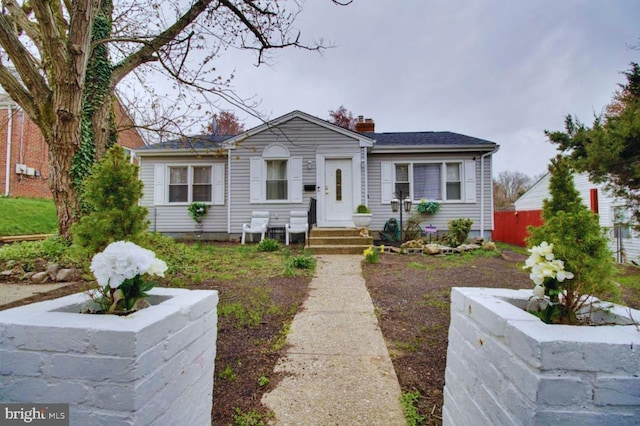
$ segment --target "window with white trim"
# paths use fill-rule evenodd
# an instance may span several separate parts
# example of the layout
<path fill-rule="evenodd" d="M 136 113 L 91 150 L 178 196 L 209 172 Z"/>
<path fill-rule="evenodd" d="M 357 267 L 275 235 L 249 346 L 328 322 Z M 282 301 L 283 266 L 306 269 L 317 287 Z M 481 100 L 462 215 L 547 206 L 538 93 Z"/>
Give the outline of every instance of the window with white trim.
<path fill-rule="evenodd" d="M 302 203 L 303 199 L 302 192 L 302 158 L 290 156 L 289 150 L 281 144 L 275 143 L 264 148 L 261 156 L 250 157 L 250 203 Z"/>
<path fill-rule="evenodd" d="M 224 164 L 204 165 L 168 165 L 165 170 L 164 165 L 159 164 L 154 168 L 155 179 L 155 183 L 158 187 L 154 194 L 155 204 L 163 204 L 166 196 L 166 203 L 180 203 L 201 202 L 217 204 L 224 204 Z M 163 189 L 163 185 L 165 173 L 166 177 L 167 192 L 165 193 Z"/>
<path fill-rule="evenodd" d="M 394 183 L 393 187 L 398 195 L 400 190 L 405 195 L 409 195 L 414 200 L 424 199 L 429 200 L 463 201 L 463 193 L 462 184 L 462 161 L 454 162 L 429 162 L 395 163 L 395 170 Z"/>
<path fill-rule="evenodd" d="M 381 190 L 381 204 L 390 204 L 395 194 L 399 196 L 398 191 L 403 190 L 403 198 L 408 194 L 416 202 L 423 198 L 425 199 L 467 203 L 477 203 L 477 197 L 479 190 L 476 173 L 476 159 L 462 159 L 453 161 L 424 161 L 402 162 L 384 161 L 380 162 Z"/>
<path fill-rule="evenodd" d="M 286 160 L 266 160 L 266 200 L 288 200 L 288 184 L 287 173 L 288 161 Z"/>
<path fill-rule="evenodd" d="M 188 166 L 180 166 L 178 167 L 169 167 L 169 202 L 188 202 Z"/>

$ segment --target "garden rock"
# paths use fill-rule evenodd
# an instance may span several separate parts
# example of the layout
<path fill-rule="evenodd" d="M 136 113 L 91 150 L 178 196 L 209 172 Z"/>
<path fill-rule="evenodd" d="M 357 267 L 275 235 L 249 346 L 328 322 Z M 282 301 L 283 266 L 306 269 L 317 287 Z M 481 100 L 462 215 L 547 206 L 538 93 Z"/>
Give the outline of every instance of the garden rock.
<path fill-rule="evenodd" d="M 437 244 L 428 244 L 423 247 L 423 253 L 432 255 L 439 254 L 441 251 L 440 246 Z"/>
<path fill-rule="evenodd" d="M 485 250 L 489 251 L 493 251 L 497 249 L 497 248 L 494 242 L 490 241 L 486 241 L 482 242 L 482 248 Z"/>
<path fill-rule="evenodd" d="M 78 281 L 82 279 L 82 271 L 78 269 L 70 268 L 61 269 L 57 272 L 55 280 L 58 282 L 67 282 Z"/>
<path fill-rule="evenodd" d="M 49 280 L 49 276 L 48 272 L 44 271 L 40 272 L 38 272 L 31 276 L 31 281 L 36 284 L 39 284 L 44 283 Z"/>
<path fill-rule="evenodd" d="M 48 276 L 51 281 L 55 281 L 57 277 L 57 274 L 60 268 L 58 264 L 52 263 L 47 266 L 46 271 L 46 272 Z"/>

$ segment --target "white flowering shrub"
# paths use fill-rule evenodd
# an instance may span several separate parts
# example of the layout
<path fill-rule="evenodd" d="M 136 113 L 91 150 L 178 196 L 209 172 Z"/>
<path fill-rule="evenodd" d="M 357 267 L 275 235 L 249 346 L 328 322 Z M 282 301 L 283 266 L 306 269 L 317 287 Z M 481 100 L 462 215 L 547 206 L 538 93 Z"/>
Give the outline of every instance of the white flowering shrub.
<path fill-rule="evenodd" d="M 543 241 L 540 245 L 535 246 L 528 250 L 531 254 L 525 263 L 524 269 L 531 269 L 530 277 L 534 284 L 533 295 L 534 300 L 529 305 L 528 310 L 539 316 L 547 323 L 554 322 L 571 308 L 563 303 L 566 301 L 566 291 L 565 280 L 570 280 L 574 278 L 574 273 L 565 270 L 564 261 L 555 258 L 553 251 L 554 245 Z"/>
<path fill-rule="evenodd" d="M 148 280 L 145 276 L 158 276 L 163 277 L 167 267 L 166 263 L 156 257 L 154 252 L 143 248 L 131 242 L 123 241 L 118 241 L 108 245 L 104 251 L 97 254 L 93 257 L 90 268 L 101 288 L 92 297 L 93 304 L 86 311 L 91 311 L 109 313 L 128 312 L 148 306 L 145 300 L 148 291 L 155 286 L 155 282 Z"/>

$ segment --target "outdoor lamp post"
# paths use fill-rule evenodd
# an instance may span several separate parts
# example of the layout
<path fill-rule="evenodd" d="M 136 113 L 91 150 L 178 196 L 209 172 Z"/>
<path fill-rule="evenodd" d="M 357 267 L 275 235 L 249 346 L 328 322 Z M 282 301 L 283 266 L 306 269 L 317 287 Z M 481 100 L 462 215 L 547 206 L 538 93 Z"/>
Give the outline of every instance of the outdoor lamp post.
<path fill-rule="evenodd" d="M 402 245 L 403 239 L 403 210 L 407 213 L 411 211 L 412 201 L 408 195 L 402 202 L 402 209 L 400 205 L 403 195 L 401 190 L 396 194 L 394 194 L 394 198 L 391 201 L 391 206 L 394 213 L 399 211 L 400 215 L 400 242 Z"/>

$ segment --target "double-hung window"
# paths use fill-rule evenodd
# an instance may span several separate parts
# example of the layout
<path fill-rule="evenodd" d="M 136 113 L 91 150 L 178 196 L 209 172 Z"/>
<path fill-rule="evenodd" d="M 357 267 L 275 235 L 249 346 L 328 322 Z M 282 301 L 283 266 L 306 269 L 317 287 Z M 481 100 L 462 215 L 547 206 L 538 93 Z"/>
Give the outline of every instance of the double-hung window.
<path fill-rule="evenodd" d="M 175 203 L 176 202 L 188 202 L 189 189 L 188 180 L 188 166 L 180 166 L 178 167 L 169 167 L 169 202 Z"/>
<path fill-rule="evenodd" d="M 273 143 L 264 148 L 261 156 L 254 156 L 249 158 L 249 203 L 303 203 L 302 188 L 302 158 L 291 155 L 288 149 L 283 144 Z"/>
<path fill-rule="evenodd" d="M 211 166 L 169 166 L 169 203 L 206 202 L 212 202 L 212 170 Z"/>
<path fill-rule="evenodd" d="M 396 196 L 400 196 L 400 191 L 403 197 L 409 196 L 412 200 L 417 201 L 421 199 L 445 201 L 452 201 L 475 202 L 475 165 L 473 160 L 466 161 L 418 162 L 403 162 L 382 164 L 382 188 L 390 188 L 386 185 L 388 181 Z M 383 194 L 383 203 L 390 201 L 389 194 Z M 386 170 L 389 171 L 385 177 Z"/>
<path fill-rule="evenodd" d="M 192 202 L 211 202 L 212 196 L 212 170 L 210 166 L 195 166 L 191 169 L 193 170 L 192 179 L 193 183 L 192 190 Z"/>
<path fill-rule="evenodd" d="M 287 160 L 266 160 L 266 200 L 287 200 L 288 196 Z"/>
<path fill-rule="evenodd" d="M 154 182 L 153 195 L 154 205 L 183 204 L 194 202 L 202 202 L 214 205 L 225 205 L 225 164 L 221 162 L 214 162 L 210 164 L 172 164 L 158 163 L 153 166 Z"/>

